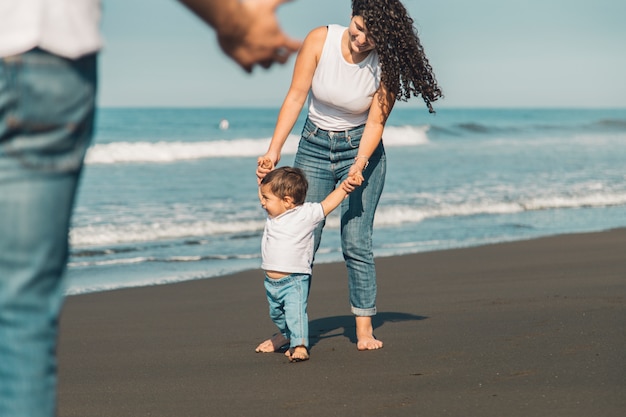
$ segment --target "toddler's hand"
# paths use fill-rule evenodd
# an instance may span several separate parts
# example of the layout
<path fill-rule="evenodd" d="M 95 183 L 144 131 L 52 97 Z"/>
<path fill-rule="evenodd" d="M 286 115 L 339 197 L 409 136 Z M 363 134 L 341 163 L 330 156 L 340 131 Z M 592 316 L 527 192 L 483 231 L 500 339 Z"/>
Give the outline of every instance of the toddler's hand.
<path fill-rule="evenodd" d="M 351 167 L 348 174 L 348 179 L 353 179 L 350 181 L 356 184 L 354 185 L 361 185 L 364 180 L 363 173 L 362 175 L 363 168 L 360 168 L 356 163 L 351 166 Z"/>
<path fill-rule="evenodd" d="M 271 160 L 269 158 L 265 157 L 260 157 L 258 161 L 258 166 L 264 169 L 266 169 L 270 170 L 273 168 L 273 164 Z"/>
<path fill-rule="evenodd" d="M 345 181 L 343 181 L 341 185 L 343 189 L 346 193 L 350 193 L 352 192 L 363 183 L 363 176 L 359 174 L 349 176 Z"/>

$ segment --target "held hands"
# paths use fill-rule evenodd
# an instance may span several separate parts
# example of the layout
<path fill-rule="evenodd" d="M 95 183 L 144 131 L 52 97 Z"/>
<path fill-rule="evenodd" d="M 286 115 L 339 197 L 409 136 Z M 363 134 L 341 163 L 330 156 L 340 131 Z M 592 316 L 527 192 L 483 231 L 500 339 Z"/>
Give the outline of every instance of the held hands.
<path fill-rule="evenodd" d="M 217 29 L 218 41 L 221 49 L 247 72 L 251 72 L 255 64 L 259 64 L 264 68 L 269 68 L 274 62 L 285 63 L 292 53 L 296 52 L 301 47 L 301 42 L 288 37 L 280 28 L 275 13 L 278 6 L 290 0 L 241 0 L 240 5 L 240 15 L 237 22 Z"/>
<path fill-rule="evenodd" d="M 348 194 L 349 194 L 362 184 L 364 179 L 362 175 L 349 175 L 348 178 L 341 183 L 341 188 Z"/>
<path fill-rule="evenodd" d="M 339 186 L 348 194 L 352 192 L 364 182 L 364 178 L 362 172 L 367 163 L 366 159 L 364 163 L 359 163 L 360 158 L 355 160 L 355 162 L 350 169 L 347 178 Z M 257 164 L 256 175 L 258 184 L 260 184 L 264 177 L 273 170 L 280 159 L 280 156 L 272 155 L 268 153 L 268 154 L 261 156 L 257 159 Z"/>
<path fill-rule="evenodd" d="M 256 171 L 257 181 L 259 184 L 266 175 L 275 168 L 275 164 L 272 160 L 267 154 L 258 158 L 257 163 L 257 169 Z"/>
<path fill-rule="evenodd" d="M 362 173 L 365 168 L 368 164 L 368 159 L 365 157 L 361 157 L 357 156 L 354 163 L 350 168 L 348 175 L 348 179 L 353 178 L 352 182 L 355 184 L 361 185 L 364 180 L 363 174 Z"/>

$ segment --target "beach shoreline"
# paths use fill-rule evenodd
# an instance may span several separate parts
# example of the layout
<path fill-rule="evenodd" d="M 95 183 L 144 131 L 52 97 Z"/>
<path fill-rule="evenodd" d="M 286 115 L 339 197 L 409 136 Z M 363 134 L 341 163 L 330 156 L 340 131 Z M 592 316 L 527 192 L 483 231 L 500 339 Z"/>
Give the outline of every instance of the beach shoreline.
<path fill-rule="evenodd" d="M 626 227 L 595 233 L 570 234 L 482 246 L 377 258 L 379 292 L 375 331 L 386 347 L 377 352 L 358 352 L 355 347 L 354 320 L 349 312 L 346 271 L 342 263 L 322 264 L 315 267 L 309 305 L 311 344 L 311 361 L 291 365 L 282 354 L 255 354 L 253 347 L 275 331 L 267 312 L 261 271 L 253 270 L 217 278 L 69 296 L 62 313 L 59 346 L 59 416 L 273 416 L 284 413 L 300 416 L 586 416 L 620 417 L 626 409 L 626 356 L 622 351 L 626 341 Z"/>

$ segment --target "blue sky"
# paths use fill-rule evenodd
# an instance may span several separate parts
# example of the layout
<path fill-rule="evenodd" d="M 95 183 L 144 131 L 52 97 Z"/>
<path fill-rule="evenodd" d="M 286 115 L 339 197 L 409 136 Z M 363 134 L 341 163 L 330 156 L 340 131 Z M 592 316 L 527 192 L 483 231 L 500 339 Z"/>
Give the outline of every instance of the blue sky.
<path fill-rule="evenodd" d="M 435 107 L 626 107 L 626 26 L 623 20 L 626 15 L 626 0 L 528 0 L 521 2 L 494 0 L 404 0 L 405 5 L 414 19 L 423 44 L 445 96 Z M 213 32 L 175 0 L 103 0 L 103 28 L 105 47 L 100 56 L 100 81 L 99 104 L 103 106 L 159 106 L 163 107 L 248 106 L 278 107 L 289 87 L 294 57 L 285 66 L 274 66 L 268 70 L 256 68 L 252 75 L 246 74 L 222 54 L 215 42 Z M 294 37 L 303 38 L 311 28 L 329 23 L 348 24 L 350 16 L 350 0 L 295 0 L 279 8 L 279 18 L 284 29 Z M 412 99 L 408 105 L 423 106 L 421 99 Z"/>

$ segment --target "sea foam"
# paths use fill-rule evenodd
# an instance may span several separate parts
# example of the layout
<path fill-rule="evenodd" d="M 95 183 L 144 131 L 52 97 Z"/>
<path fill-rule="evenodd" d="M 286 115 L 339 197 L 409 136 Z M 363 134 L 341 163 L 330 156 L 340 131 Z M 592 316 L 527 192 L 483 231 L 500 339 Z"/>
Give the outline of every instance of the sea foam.
<path fill-rule="evenodd" d="M 375 223 L 376 227 L 393 226 L 408 223 L 418 223 L 430 218 L 459 217 L 488 214 L 509 214 L 527 211 L 585 207 L 606 207 L 626 204 L 626 193 L 605 193 L 597 192 L 578 196 L 558 195 L 542 197 L 520 198 L 516 201 L 506 201 L 480 200 L 455 203 L 451 202 L 427 203 L 423 205 L 408 205 L 404 204 L 388 205 L 381 204 L 376 213 Z M 226 222 L 208 221 L 166 221 L 162 219 L 154 223 L 147 223 L 92 225 L 72 228 L 69 236 L 73 247 L 86 247 L 151 242 L 177 239 L 204 238 L 209 236 L 252 233 L 260 234 L 264 225 L 264 220 L 235 220 Z M 338 228 L 340 220 L 337 211 L 328 216 L 326 224 L 328 228 Z"/>
<path fill-rule="evenodd" d="M 271 138 L 256 139 L 242 138 L 241 139 L 188 142 L 177 141 L 173 142 L 164 141 L 154 142 L 114 142 L 102 144 L 96 144 L 89 149 L 85 159 L 85 164 L 156 163 L 170 163 L 178 161 L 213 158 L 246 157 L 256 157 L 264 154 L 267 150 Z M 402 126 L 400 127 L 387 127 L 383 135 L 385 146 L 389 147 L 422 145 L 428 142 L 427 132 L 429 126 Z M 291 134 L 288 138 L 283 149 L 283 154 L 295 154 L 300 136 Z"/>

